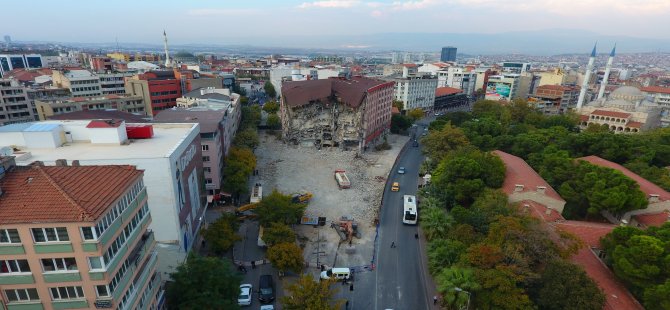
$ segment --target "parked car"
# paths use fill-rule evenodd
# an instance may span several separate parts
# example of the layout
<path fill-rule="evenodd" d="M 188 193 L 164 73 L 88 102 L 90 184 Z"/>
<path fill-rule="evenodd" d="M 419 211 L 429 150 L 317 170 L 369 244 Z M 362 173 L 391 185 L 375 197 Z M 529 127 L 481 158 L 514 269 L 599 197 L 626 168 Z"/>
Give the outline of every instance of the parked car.
<path fill-rule="evenodd" d="M 259 282 L 259 300 L 263 303 L 271 303 L 275 298 L 275 288 L 273 279 L 271 275 L 261 275 Z"/>
<path fill-rule="evenodd" d="M 399 167 L 398 172 L 398 174 L 405 174 L 405 168 L 403 167 Z"/>
<path fill-rule="evenodd" d="M 260 310 L 274 310 L 274 306 L 271 304 L 267 305 L 261 305 Z"/>
<path fill-rule="evenodd" d="M 251 305 L 252 293 L 253 292 L 251 284 L 243 284 L 241 285 L 240 286 L 240 294 L 238 298 L 238 305 L 243 306 L 249 306 Z"/>

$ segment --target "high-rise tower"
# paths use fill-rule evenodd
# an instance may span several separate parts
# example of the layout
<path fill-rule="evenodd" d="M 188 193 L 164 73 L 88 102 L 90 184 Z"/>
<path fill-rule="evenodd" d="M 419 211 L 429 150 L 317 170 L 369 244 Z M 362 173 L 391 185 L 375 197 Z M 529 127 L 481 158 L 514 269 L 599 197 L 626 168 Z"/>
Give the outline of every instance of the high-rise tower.
<path fill-rule="evenodd" d="M 586 93 L 588 86 L 596 55 L 596 50 L 597 42 L 592 51 L 586 70 L 583 83 L 579 95 L 576 109 L 579 110 L 582 108 Z"/>
<path fill-rule="evenodd" d="M 615 44 L 610 54 L 606 67 L 603 79 L 601 83 L 598 95 L 598 99 L 602 98 L 604 95 L 605 89 L 608 83 L 609 76 L 611 69 L 613 61 L 613 59 L 615 55 L 616 44 Z"/>
<path fill-rule="evenodd" d="M 167 36 L 165 30 L 164 31 L 164 40 L 165 58 L 165 66 L 167 67 L 171 67 L 171 62 L 169 56 L 168 47 L 168 43 Z"/>

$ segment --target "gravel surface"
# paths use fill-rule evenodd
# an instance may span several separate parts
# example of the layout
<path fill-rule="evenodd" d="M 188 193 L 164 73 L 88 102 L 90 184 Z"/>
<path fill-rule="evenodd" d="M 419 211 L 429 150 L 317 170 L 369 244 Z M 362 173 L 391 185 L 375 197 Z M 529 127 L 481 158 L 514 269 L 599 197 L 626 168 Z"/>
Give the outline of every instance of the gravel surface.
<path fill-rule="evenodd" d="M 312 145 L 292 145 L 284 144 L 273 135 L 260 132 L 260 146 L 256 149 L 258 175 L 254 181 L 262 183 L 264 195 L 269 195 L 274 187 L 284 193 L 294 193 L 308 191 L 315 195 L 306 208 L 306 215 L 327 217 L 327 225 L 314 228 L 308 225 L 297 225 L 296 231 L 304 246 L 305 260 L 316 267 L 317 256 L 316 252 L 322 252 L 319 263 L 337 267 L 354 266 L 369 264 L 372 255 L 375 230 L 374 225 L 381 199 L 386 178 L 400 150 L 409 137 L 390 135 L 388 141 L 392 146 L 392 150 L 380 151 L 369 151 L 360 156 L 356 151 L 343 151 L 338 148 L 325 148 L 318 150 Z M 361 239 L 354 238 L 352 244 L 353 254 L 348 242 L 340 242 L 340 238 L 334 229 L 329 226 L 332 221 L 338 222 L 341 216 L 354 217 L 361 232 Z M 344 169 L 351 182 L 351 188 L 340 190 L 333 175 L 336 169 Z"/>

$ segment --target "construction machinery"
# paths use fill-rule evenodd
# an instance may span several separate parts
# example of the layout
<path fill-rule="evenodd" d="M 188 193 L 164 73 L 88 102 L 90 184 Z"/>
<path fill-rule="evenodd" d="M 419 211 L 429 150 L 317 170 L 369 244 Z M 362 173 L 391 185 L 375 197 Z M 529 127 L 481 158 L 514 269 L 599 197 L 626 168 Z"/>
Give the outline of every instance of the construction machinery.
<path fill-rule="evenodd" d="M 349 179 L 346 174 L 345 170 L 335 170 L 334 175 L 335 178 L 338 185 L 340 189 L 343 189 L 350 188 L 351 184 Z"/>
<path fill-rule="evenodd" d="M 252 187 L 251 192 L 250 202 L 253 203 L 257 203 L 261 201 L 262 199 L 262 185 L 259 183 L 257 183 Z"/>
<path fill-rule="evenodd" d="M 351 242 L 354 237 L 361 238 L 360 232 L 358 229 L 358 225 L 356 221 L 351 217 L 346 216 L 342 216 L 338 223 L 331 223 L 331 227 L 335 228 L 339 236 L 341 237 L 342 241 L 346 241 Z"/>
<path fill-rule="evenodd" d="M 298 193 L 293 195 L 292 198 L 292 202 L 295 203 L 307 203 L 312 199 L 313 195 L 311 192 L 301 192 L 303 193 Z"/>

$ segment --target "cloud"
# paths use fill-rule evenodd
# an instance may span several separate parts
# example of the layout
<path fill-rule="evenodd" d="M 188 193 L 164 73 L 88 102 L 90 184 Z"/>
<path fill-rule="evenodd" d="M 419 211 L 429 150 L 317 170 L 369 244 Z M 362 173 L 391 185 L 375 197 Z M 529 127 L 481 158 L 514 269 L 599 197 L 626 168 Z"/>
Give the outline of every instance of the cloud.
<path fill-rule="evenodd" d="M 504 1 L 494 0 L 450 0 L 449 3 L 463 7 L 478 8 L 485 8 L 506 11 L 537 12 L 547 12 L 556 14 L 573 16 L 578 15 L 589 15 L 602 14 L 613 11 L 623 13 L 627 15 L 645 14 L 656 15 L 667 14 L 670 9 L 670 1 L 666 0 L 586 0 L 572 2 L 569 6 L 562 0 L 508 0 Z"/>
<path fill-rule="evenodd" d="M 428 7 L 444 3 L 444 1 L 440 0 L 418 0 L 416 1 L 396 1 L 391 4 L 392 9 L 397 10 L 411 10 L 424 9 Z"/>
<path fill-rule="evenodd" d="M 325 1 L 304 2 L 298 6 L 298 8 L 305 9 L 314 7 L 315 8 L 350 8 L 359 5 L 361 1 L 355 0 L 328 0 Z"/>
<path fill-rule="evenodd" d="M 370 14 L 371 16 L 375 18 L 379 18 L 383 16 L 385 14 L 382 11 L 378 10 L 373 10 Z"/>
<path fill-rule="evenodd" d="M 261 12 L 254 9 L 227 9 L 205 8 L 202 9 L 192 9 L 187 11 L 187 15 L 194 16 L 219 16 L 223 15 L 227 16 L 245 14 L 253 14 Z"/>

